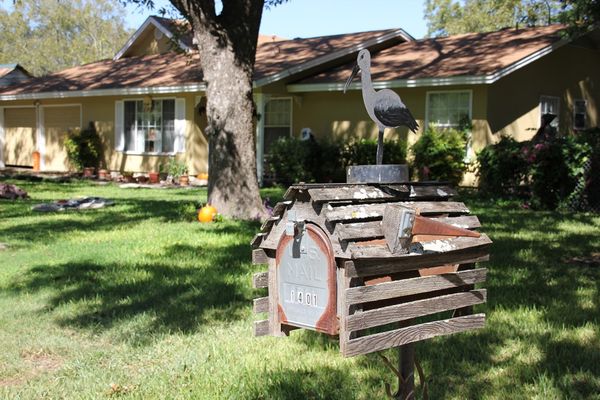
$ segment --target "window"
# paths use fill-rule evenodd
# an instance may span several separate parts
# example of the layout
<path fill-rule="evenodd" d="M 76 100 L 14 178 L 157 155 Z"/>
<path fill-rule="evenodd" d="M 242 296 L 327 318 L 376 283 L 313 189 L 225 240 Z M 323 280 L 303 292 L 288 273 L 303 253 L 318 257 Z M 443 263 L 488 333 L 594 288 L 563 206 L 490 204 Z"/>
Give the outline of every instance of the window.
<path fill-rule="evenodd" d="M 124 120 L 125 150 L 133 152 L 156 153 L 166 153 L 173 152 L 175 148 L 175 99 L 169 99 L 167 100 L 157 100 L 145 101 L 141 100 L 129 101 L 124 101 Z"/>
<path fill-rule="evenodd" d="M 439 127 L 456 128 L 471 120 L 471 91 L 447 91 L 445 92 L 429 92 L 427 95 L 427 124 L 434 124 Z"/>
<path fill-rule="evenodd" d="M 291 135 L 292 107 L 291 99 L 272 99 L 266 103 L 264 113 L 264 150 L 265 154 L 268 154 L 271 144 L 281 137 L 287 137 Z"/>
<path fill-rule="evenodd" d="M 573 128 L 577 130 L 586 128 L 586 101 L 581 99 L 576 99 L 574 102 Z"/>
<path fill-rule="evenodd" d="M 555 117 L 549 125 L 556 130 L 559 125 L 560 99 L 561 98 L 552 96 L 540 96 L 540 127 L 543 123 L 543 116 L 547 114 L 551 114 L 555 116 Z"/>

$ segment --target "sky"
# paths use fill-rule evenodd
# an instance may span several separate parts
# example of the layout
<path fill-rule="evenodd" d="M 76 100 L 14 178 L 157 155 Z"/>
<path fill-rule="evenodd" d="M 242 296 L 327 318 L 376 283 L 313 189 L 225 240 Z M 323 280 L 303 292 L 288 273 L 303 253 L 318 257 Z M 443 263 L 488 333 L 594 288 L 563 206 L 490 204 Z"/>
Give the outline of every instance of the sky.
<path fill-rule="evenodd" d="M 309 37 L 393 28 L 401 28 L 417 39 L 424 37 L 427 29 L 423 16 L 424 0 L 291 0 L 283 4 L 264 10 L 260 32 L 264 34 L 269 34 L 287 38 Z M 127 19 L 130 28 L 137 29 L 149 15 L 155 14 L 158 12 L 138 8 L 133 5 L 128 5 L 129 15 Z M 168 0 L 155 0 L 156 9 L 170 5 Z"/>

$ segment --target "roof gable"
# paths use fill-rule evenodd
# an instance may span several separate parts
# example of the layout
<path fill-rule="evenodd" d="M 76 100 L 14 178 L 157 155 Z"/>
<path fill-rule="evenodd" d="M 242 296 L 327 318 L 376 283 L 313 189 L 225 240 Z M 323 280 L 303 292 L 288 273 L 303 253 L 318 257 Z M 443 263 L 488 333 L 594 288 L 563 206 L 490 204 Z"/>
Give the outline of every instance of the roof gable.
<path fill-rule="evenodd" d="M 503 76 L 536 60 L 570 42 L 561 36 L 563 25 L 550 26 L 522 29 L 509 29 L 488 33 L 475 33 L 401 43 L 382 50 L 372 56 L 371 73 L 375 87 L 399 87 L 486 83 L 492 83 Z M 346 79 L 354 61 L 351 63 L 324 71 L 296 82 L 288 87 L 291 91 L 342 90 Z M 358 89 L 361 83 L 355 82 L 351 88 Z"/>
<path fill-rule="evenodd" d="M 145 21 L 127 41 L 123 47 L 118 51 L 113 60 L 118 60 L 121 58 L 133 55 L 143 55 L 141 54 L 131 54 L 136 47 L 146 47 L 148 38 L 170 42 L 176 45 L 181 51 L 188 52 L 192 50 L 192 36 L 190 31 L 184 25 L 188 23 L 180 20 L 172 20 L 155 16 L 150 16 Z M 156 54 L 157 52 L 149 49 L 148 54 Z"/>

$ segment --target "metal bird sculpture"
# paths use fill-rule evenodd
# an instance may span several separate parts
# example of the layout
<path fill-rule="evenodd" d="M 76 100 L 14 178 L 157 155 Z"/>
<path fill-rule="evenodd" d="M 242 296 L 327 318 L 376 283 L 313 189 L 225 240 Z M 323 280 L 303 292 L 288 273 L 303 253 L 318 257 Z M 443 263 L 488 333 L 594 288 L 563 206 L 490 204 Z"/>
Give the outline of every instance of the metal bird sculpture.
<path fill-rule="evenodd" d="M 344 88 L 344 94 L 353 80 L 360 70 L 361 76 L 362 95 L 365 107 L 369 116 L 377 125 L 379 129 L 376 163 L 380 165 L 383 159 L 383 137 L 385 128 L 393 128 L 401 126 L 407 126 L 413 133 L 418 129 L 418 125 L 408 108 L 404 104 L 397 93 L 389 89 L 384 89 L 377 91 L 374 90 L 371 78 L 370 66 L 371 60 L 370 53 L 366 48 L 358 52 L 357 63 L 353 69 L 351 75 L 346 82 Z"/>

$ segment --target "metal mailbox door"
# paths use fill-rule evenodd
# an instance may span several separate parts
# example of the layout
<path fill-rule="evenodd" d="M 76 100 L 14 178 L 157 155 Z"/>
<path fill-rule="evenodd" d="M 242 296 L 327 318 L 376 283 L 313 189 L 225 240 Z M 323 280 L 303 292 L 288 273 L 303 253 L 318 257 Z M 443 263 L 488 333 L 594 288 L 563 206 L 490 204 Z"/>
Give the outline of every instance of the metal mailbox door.
<path fill-rule="evenodd" d="M 339 330 L 336 301 L 337 291 L 336 269 L 333 250 L 326 234 L 317 226 L 307 222 L 302 229 L 296 231 L 294 235 L 283 234 L 279 242 L 276 253 L 277 282 L 279 294 L 278 312 L 281 322 L 289 325 L 316 330 L 332 335 L 338 334 Z"/>

